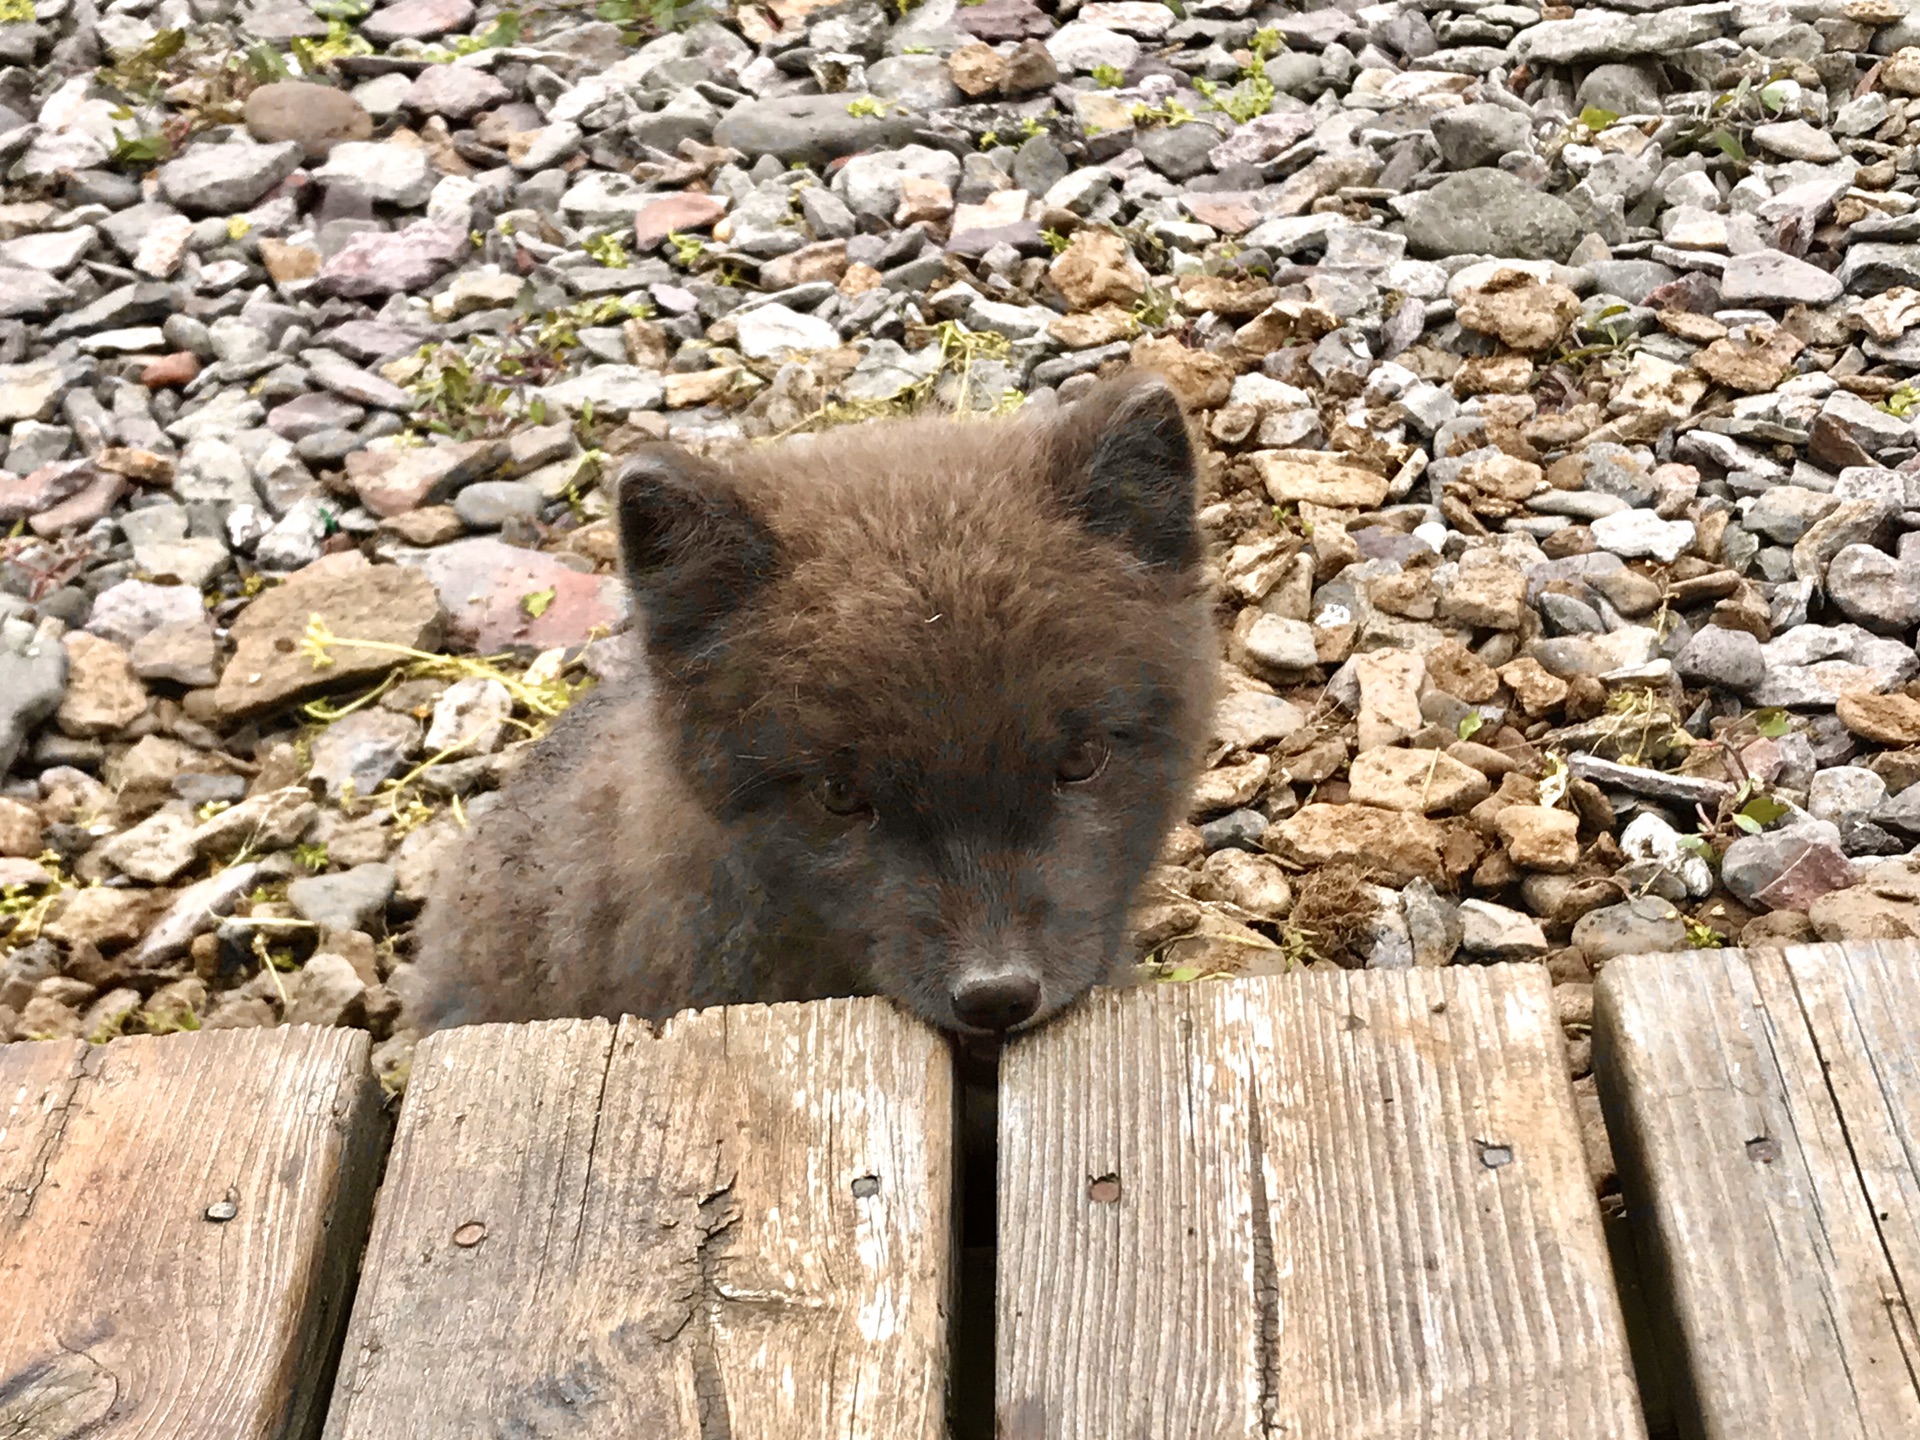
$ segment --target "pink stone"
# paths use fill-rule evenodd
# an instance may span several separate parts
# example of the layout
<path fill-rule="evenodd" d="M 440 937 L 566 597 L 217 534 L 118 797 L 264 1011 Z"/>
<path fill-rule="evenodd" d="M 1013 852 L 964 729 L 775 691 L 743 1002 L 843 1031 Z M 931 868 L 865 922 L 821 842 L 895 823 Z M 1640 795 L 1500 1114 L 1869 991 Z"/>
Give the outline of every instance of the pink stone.
<path fill-rule="evenodd" d="M 649 252 L 665 240 L 668 234 L 708 229 L 726 213 L 727 203 L 718 196 L 693 192 L 684 192 L 654 200 L 636 212 L 634 222 L 635 243 L 642 252 Z"/>
<path fill-rule="evenodd" d="M 472 252 L 468 233 L 421 221 L 399 232 L 367 232 L 356 235 L 322 267 L 317 283 L 324 292 L 340 296 L 361 297 L 419 290 L 434 282 Z"/>
<path fill-rule="evenodd" d="M 478 441 L 413 448 L 358 450 L 346 455 L 346 478 L 369 511 L 385 519 L 428 505 L 439 504 L 469 483 L 487 476 L 507 462 L 510 450 L 504 441 Z"/>
<path fill-rule="evenodd" d="M 1232 192 L 1190 193 L 1181 196 L 1181 203 L 1194 220 L 1224 234 L 1233 235 L 1244 233 L 1259 224 L 1263 216 L 1243 194 Z"/>
<path fill-rule="evenodd" d="M 116 473 L 96 471 L 92 480 L 81 490 L 70 498 L 32 517 L 27 523 L 35 534 L 47 538 L 67 530 L 86 527 L 107 514 L 124 496 L 130 487 L 126 478 Z"/>
<path fill-rule="evenodd" d="M 89 460 L 79 459 L 54 462 L 43 466 L 23 477 L 0 480 L 0 525 L 9 525 L 23 518 L 39 514 L 79 493 L 98 472 Z"/>
<path fill-rule="evenodd" d="M 626 613 L 626 590 L 614 576 L 583 573 L 551 554 L 512 547 L 493 537 L 475 537 L 405 557 L 405 563 L 418 567 L 432 581 L 448 613 L 451 639 L 482 654 L 520 645 L 540 649 L 582 644 L 597 627 L 609 631 Z"/>

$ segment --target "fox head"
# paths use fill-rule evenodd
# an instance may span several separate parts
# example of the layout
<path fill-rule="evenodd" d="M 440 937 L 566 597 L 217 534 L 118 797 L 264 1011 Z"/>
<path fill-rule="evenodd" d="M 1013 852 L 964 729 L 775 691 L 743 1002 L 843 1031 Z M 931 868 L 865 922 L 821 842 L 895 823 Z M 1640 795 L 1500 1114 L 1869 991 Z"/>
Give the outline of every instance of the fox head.
<path fill-rule="evenodd" d="M 619 476 L 618 521 L 652 680 L 676 724 L 684 769 L 787 935 L 801 935 L 933 1024 L 962 1033 L 999 1033 L 1040 1022 L 1108 975 L 1121 954 L 1130 902 L 1187 793 L 1207 724 L 1213 663 L 1196 515 L 1197 463 L 1181 407 L 1163 381 L 1135 378 L 1099 386 L 1072 407 L 1014 421 L 911 421 L 860 426 L 711 461 L 665 445 L 635 454 Z"/>

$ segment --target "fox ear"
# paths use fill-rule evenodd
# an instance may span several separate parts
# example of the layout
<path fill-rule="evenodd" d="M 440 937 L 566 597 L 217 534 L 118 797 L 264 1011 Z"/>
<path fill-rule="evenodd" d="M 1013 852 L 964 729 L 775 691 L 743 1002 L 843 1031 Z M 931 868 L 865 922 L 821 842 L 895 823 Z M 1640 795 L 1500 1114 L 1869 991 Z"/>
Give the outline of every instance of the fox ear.
<path fill-rule="evenodd" d="M 1138 557 L 1154 567 L 1182 570 L 1197 563 L 1202 550 L 1195 511 L 1198 480 L 1195 454 L 1182 406 L 1167 383 L 1157 376 L 1131 377 L 1096 388 L 1072 406 L 1061 420 L 1054 484 L 1067 505 L 1093 533 L 1121 541 Z"/>
<path fill-rule="evenodd" d="M 695 660 L 719 623 L 743 607 L 777 570 L 777 547 L 772 533 L 745 500 L 728 472 L 673 445 L 654 445 L 637 451 L 622 468 L 618 482 L 618 523 L 626 576 L 644 618 L 648 649 L 680 662 Z"/>

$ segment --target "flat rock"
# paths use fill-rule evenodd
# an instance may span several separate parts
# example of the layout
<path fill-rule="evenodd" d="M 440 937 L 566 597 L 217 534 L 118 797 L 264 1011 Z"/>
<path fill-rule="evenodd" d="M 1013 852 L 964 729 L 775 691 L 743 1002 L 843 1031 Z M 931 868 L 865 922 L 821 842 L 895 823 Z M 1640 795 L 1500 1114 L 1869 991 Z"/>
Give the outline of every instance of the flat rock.
<path fill-rule="evenodd" d="M 1672 953 L 1687 949 L 1687 930 L 1683 919 L 1672 904 L 1655 896 L 1646 896 L 1591 910 L 1574 922 L 1572 940 L 1596 966 L 1623 955 Z"/>
<path fill-rule="evenodd" d="M 1585 753 L 1576 753 L 1567 757 L 1569 770 L 1574 775 L 1608 788 L 1616 788 L 1652 798 L 1678 801 L 1686 805 L 1702 804 L 1711 808 L 1734 794 L 1734 787 L 1729 783 L 1701 777 L 1683 776 L 1608 760 Z"/>
<path fill-rule="evenodd" d="M 287 887 L 287 900 L 302 918 L 327 929 L 359 932 L 377 935 L 383 932 L 386 906 L 396 887 L 394 868 L 384 863 L 368 863 L 343 872 L 293 880 Z"/>
<path fill-rule="evenodd" d="M 334 571 L 322 563 L 257 596 L 231 626 L 235 651 L 214 694 L 214 707 L 224 718 L 243 718 L 384 673 L 397 662 L 391 653 L 340 644 L 330 650 L 330 663 L 318 668 L 302 646 L 312 617 L 318 617 L 336 636 L 432 650 L 441 641 L 446 617 L 430 580 L 405 566 L 369 566 Z"/>
<path fill-rule="evenodd" d="M 1349 775 L 1351 795 L 1355 803 L 1420 814 L 1461 813 L 1488 796 L 1491 786 L 1484 775 L 1441 751 L 1382 747 L 1362 751 L 1351 763 Z"/>
<path fill-rule="evenodd" d="M 1787 305 L 1802 304 L 1818 306 L 1838 301 L 1844 290 L 1837 276 L 1807 262 L 1775 250 L 1757 250 L 1731 257 L 1721 278 L 1721 298 L 1729 304 Z"/>
<path fill-rule="evenodd" d="M 1478 899 L 1466 899 L 1457 908 L 1461 931 L 1461 949 L 1467 953 L 1490 961 L 1514 961 L 1540 957 L 1551 948 L 1537 920 L 1521 911 Z"/>
<path fill-rule="evenodd" d="M 417 291 L 435 282 L 473 252 L 468 233 L 423 221 L 397 232 L 371 231 L 356 234 L 323 265 L 315 283 L 326 293 L 346 297 L 362 297 Z"/>
<path fill-rule="evenodd" d="M 1579 64 L 1630 59 L 1643 56 L 1666 56 L 1721 35 L 1727 27 L 1734 7 L 1724 4 L 1679 7 L 1651 13 L 1628 14 L 1615 11 L 1588 11 L 1569 19 L 1545 21 L 1522 30 L 1510 46 L 1514 56 L 1534 66 Z"/>
<path fill-rule="evenodd" d="M 1338 456 L 1298 451 L 1263 451 L 1248 457 L 1272 500 L 1281 504 L 1305 502 L 1336 508 L 1371 508 L 1380 504 L 1387 494 L 1388 480 L 1373 471 L 1342 462 Z"/>
<path fill-rule="evenodd" d="M 147 696 L 126 651 L 113 642 L 82 630 L 66 635 L 67 684 L 54 719 L 67 735 L 84 737 L 113 735 L 139 717 L 146 710 Z"/>
<path fill-rule="evenodd" d="M 883 113 L 874 116 L 849 109 L 861 96 L 840 93 L 827 95 L 782 97 L 743 102 L 720 119 L 713 132 L 714 144 L 736 149 L 752 159 L 766 155 L 784 163 L 798 161 L 821 166 L 836 158 L 869 150 L 883 150 L 910 143 L 919 123 L 912 113 L 897 105 L 876 101 Z"/>
<path fill-rule="evenodd" d="M 1866 739 L 1885 745 L 1904 746 L 1920 744 L 1920 699 L 1905 694 L 1880 694 L 1852 692 L 1839 695 L 1835 708 L 1839 718 L 1849 731 Z"/>
<path fill-rule="evenodd" d="M 1310 868 L 1343 862 L 1364 867 L 1397 884 L 1418 878 L 1443 884 L 1441 852 L 1445 836 L 1438 825 L 1420 816 L 1358 804 L 1312 803 L 1268 831 L 1268 845 L 1284 860 Z"/>
<path fill-rule="evenodd" d="M 290 141 L 266 144 L 196 144 L 158 170 L 160 196 L 183 211 L 202 214 L 230 214 L 247 209 L 299 167 L 304 155 L 304 146 Z"/>

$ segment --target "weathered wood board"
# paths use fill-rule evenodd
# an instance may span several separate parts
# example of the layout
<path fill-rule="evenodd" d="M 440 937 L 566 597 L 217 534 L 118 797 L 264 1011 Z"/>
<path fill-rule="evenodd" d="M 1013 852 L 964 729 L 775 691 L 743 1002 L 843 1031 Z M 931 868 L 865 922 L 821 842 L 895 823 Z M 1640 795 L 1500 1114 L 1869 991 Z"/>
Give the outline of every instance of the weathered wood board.
<path fill-rule="evenodd" d="M 573 1021 L 460 1029 L 428 1038 L 414 1061 L 326 1431 L 331 1440 L 489 1436 L 645 1437 L 649 1440 L 833 1436 L 902 1440 L 944 1434 L 951 1255 L 953 1085 L 947 1042 L 881 1000 L 711 1010 L 664 1023 Z"/>
<path fill-rule="evenodd" d="M 299 1027 L 121 1039 L 104 1047 L 56 1041 L 0 1046 L 0 1435 L 12 1440 L 162 1436 L 170 1440 L 256 1440 L 313 1435 L 325 1411 L 328 1371 L 367 1227 L 386 1124 L 364 1033 Z"/>
<path fill-rule="evenodd" d="M 1017 1440 L 1286 1436 L 1290 1439 L 1638 1440 L 1644 1433 L 1598 1210 L 1586 1168 L 1547 976 L 1535 966 L 1314 974 L 1100 992 L 1073 1013 L 1011 1046 L 1002 1066 L 997 1401 L 1002 1436 Z"/>
<path fill-rule="evenodd" d="M 1642 1255 L 1651 1258 L 1655 1309 L 1668 1315 L 1683 1428 L 1714 1440 L 1889 1440 L 1920 1435 L 1920 1349 L 1913 1308 L 1920 1261 L 1920 943 L 1857 943 L 1635 957 L 1608 964 L 1596 991 L 1595 1066 Z"/>

